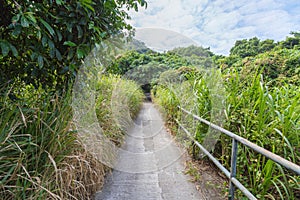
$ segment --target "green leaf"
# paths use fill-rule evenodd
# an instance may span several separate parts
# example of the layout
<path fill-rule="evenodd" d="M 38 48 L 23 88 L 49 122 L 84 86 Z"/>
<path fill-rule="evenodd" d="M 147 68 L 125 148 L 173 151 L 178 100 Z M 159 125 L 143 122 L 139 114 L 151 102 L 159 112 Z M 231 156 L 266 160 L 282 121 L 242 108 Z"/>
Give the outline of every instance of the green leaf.
<path fill-rule="evenodd" d="M 83 34 L 83 32 L 82 28 L 78 25 L 76 26 L 78 33 L 78 38 L 82 38 Z"/>
<path fill-rule="evenodd" d="M 71 60 L 74 56 L 74 51 L 75 50 L 71 49 L 68 51 L 67 60 Z"/>
<path fill-rule="evenodd" d="M 53 41 L 49 40 L 48 39 L 48 43 L 50 50 L 55 49 L 55 45 L 54 45 Z"/>
<path fill-rule="evenodd" d="M 29 27 L 29 25 L 28 21 L 25 16 L 22 16 L 21 19 L 21 26 L 24 27 Z"/>
<path fill-rule="evenodd" d="M 6 41 L 0 41 L 1 51 L 2 49 L 2 54 L 4 57 L 7 56 L 10 50 L 10 47 L 8 42 Z"/>
<path fill-rule="evenodd" d="M 61 70 L 60 69 L 59 74 L 64 74 L 69 71 L 69 67 L 67 66 L 66 66 Z"/>
<path fill-rule="evenodd" d="M 42 37 L 42 43 L 43 47 L 46 47 L 47 43 L 47 41 L 48 41 L 46 37 Z"/>
<path fill-rule="evenodd" d="M 41 36 L 41 32 L 42 31 L 38 30 L 36 35 L 39 41 L 40 39 L 41 41 L 42 34 Z"/>
<path fill-rule="evenodd" d="M 13 36 L 16 37 L 19 35 L 20 35 L 20 34 L 22 30 L 22 26 L 18 25 L 17 24 L 14 28 L 13 32 L 12 33 Z"/>
<path fill-rule="evenodd" d="M 56 53 L 55 49 L 50 49 L 49 56 L 50 54 L 50 58 L 54 58 L 55 57 L 55 53 Z"/>
<path fill-rule="evenodd" d="M 56 49 L 55 53 L 56 51 L 56 57 L 60 62 L 62 60 L 62 56 L 58 49 Z"/>
<path fill-rule="evenodd" d="M 40 19 L 41 22 L 46 28 L 53 37 L 55 33 L 55 32 L 53 28 L 45 21 L 42 19 Z"/>
<path fill-rule="evenodd" d="M 88 29 L 93 29 L 94 27 L 94 21 L 91 21 L 88 25 Z"/>
<path fill-rule="evenodd" d="M 62 35 L 60 31 L 58 30 L 56 30 L 56 33 L 58 37 L 58 41 L 62 41 Z"/>
<path fill-rule="evenodd" d="M 56 4 L 61 5 L 63 4 L 63 1 L 61 0 L 56 0 Z"/>
<path fill-rule="evenodd" d="M 139 4 L 135 3 L 133 5 L 135 11 L 138 12 L 138 5 Z"/>
<path fill-rule="evenodd" d="M 96 5 L 95 4 L 92 0 L 79 0 L 80 3 L 85 10 L 89 10 L 88 9 L 92 11 L 92 12 L 96 12 L 95 11 L 92 5 Z"/>
<path fill-rule="evenodd" d="M 80 59 L 84 57 L 85 55 L 85 53 L 83 49 L 77 48 L 77 58 Z"/>
<path fill-rule="evenodd" d="M 73 47 L 78 46 L 76 44 L 70 41 L 66 41 L 62 44 L 68 46 Z"/>
<path fill-rule="evenodd" d="M 85 27 L 88 22 L 87 18 L 83 17 L 82 16 L 78 23 L 80 25 L 81 25 Z"/>
<path fill-rule="evenodd" d="M 12 21 L 14 24 L 18 22 L 20 18 L 20 14 L 18 14 L 12 17 Z"/>
<path fill-rule="evenodd" d="M 147 7 L 147 2 L 145 0 L 141 0 L 139 1 L 142 8 L 143 7 L 145 6 L 145 10 Z"/>
<path fill-rule="evenodd" d="M 38 63 L 40 70 L 42 68 L 44 64 L 43 57 L 44 56 L 39 55 L 38 58 Z"/>
<path fill-rule="evenodd" d="M 33 61 L 37 58 L 38 54 L 35 52 L 33 52 L 30 56 L 31 60 Z"/>
<path fill-rule="evenodd" d="M 66 24 L 68 32 L 72 33 L 72 29 L 73 25 L 69 23 Z"/>
<path fill-rule="evenodd" d="M 9 44 L 10 46 L 10 48 L 14 56 L 17 57 L 18 56 L 18 52 L 15 46 L 11 44 Z"/>
<path fill-rule="evenodd" d="M 25 13 L 27 16 L 27 20 L 28 18 L 31 22 L 36 23 L 37 23 L 37 21 L 35 17 L 34 17 L 32 12 L 29 12 Z"/>

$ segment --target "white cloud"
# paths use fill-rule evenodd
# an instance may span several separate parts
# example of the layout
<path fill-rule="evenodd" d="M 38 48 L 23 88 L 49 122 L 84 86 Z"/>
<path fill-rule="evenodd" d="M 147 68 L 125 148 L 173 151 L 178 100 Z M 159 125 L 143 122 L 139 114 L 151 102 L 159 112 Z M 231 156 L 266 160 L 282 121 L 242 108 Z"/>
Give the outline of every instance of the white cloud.
<path fill-rule="evenodd" d="M 276 40 L 282 40 L 292 31 L 300 31 L 300 15 L 298 11 L 300 10 L 300 2 L 296 0 L 278 2 L 277 0 L 217 0 L 213 1 L 205 0 L 148 0 L 148 6 L 147 10 L 141 9 L 138 13 L 130 12 L 132 19 L 130 23 L 137 28 L 148 27 L 157 27 L 176 31 L 187 36 L 196 41 L 201 45 L 206 47 L 210 46 L 212 50 L 216 53 L 228 54 L 230 49 L 238 39 L 249 38 L 256 36 L 262 39 L 270 38 Z"/>
<path fill-rule="evenodd" d="M 211 18 L 207 18 L 205 24 L 204 22 L 203 28 L 205 32 L 212 33 L 218 32 L 229 31 L 236 27 L 239 21 L 240 15 L 238 12 L 234 11 L 233 12 L 225 13 L 220 13 Z"/>

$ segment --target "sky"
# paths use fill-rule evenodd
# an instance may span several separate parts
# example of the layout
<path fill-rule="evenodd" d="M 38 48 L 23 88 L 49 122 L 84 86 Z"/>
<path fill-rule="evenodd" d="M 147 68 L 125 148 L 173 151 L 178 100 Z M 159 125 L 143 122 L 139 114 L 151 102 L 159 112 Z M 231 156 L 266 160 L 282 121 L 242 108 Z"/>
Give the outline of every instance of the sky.
<path fill-rule="evenodd" d="M 228 55 L 236 40 L 247 39 L 257 37 L 262 40 L 267 39 L 272 39 L 276 41 L 284 40 L 288 36 L 291 31 L 300 31 L 300 0 L 146 0 L 148 4 L 147 9 L 140 8 L 138 12 L 130 11 L 131 20 L 127 21 L 135 28 L 160 28 L 172 31 L 183 35 L 193 40 L 199 45 L 210 48 L 214 53 L 219 54 Z"/>

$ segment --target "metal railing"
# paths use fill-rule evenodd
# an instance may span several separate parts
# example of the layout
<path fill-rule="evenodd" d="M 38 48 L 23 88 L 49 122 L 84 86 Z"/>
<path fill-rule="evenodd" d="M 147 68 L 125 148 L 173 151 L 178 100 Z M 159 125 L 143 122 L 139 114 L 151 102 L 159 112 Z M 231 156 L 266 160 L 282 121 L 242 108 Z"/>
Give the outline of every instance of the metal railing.
<path fill-rule="evenodd" d="M 229 178 L 229 199 L 234 199 L 235 186 L 243 192 L 245 196 L 252 200 L 258 199 L 246 188 L 236 179 L 236 171 L 237 157 L 238 143 L 240 143 L 267 157 L 268 158 L 294 172 L 300 176 L 300 166 L 285 159 L 257 145 L 244 138 L 237 135 L 229 131 L 210 122 L 178 106 L 178 108 L 187 114 L 191 115 L 195 119 L 201 122 L 206 124 L 212 128 L 221 132 L 232 138 L 231 168 L 230 172 L 210 153 L 198 142 L 194 140 L 193 136 L 190 133 L 186 128 L 182 126 L 178 120 L 176 120 L 178 124 L 184 131 L 193 141 L 201 150 L 204 154 L 208 156 L 211 161 Z"/>

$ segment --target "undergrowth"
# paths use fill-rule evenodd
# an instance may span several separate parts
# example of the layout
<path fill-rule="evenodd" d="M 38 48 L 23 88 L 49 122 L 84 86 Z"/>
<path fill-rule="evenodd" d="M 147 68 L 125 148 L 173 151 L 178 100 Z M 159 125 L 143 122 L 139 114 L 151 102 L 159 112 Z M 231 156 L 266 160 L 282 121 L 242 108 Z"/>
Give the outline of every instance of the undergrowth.
<path fill-rule="evenodd" d="M 273 80 L 269 83 L 258 70 L 256 73 L 244 74 L 240 74 L 233 70 L 223 73 L 224 86 L 226 93 L 224 100 L 226 106 L 222 110 L 224 118 L 222 125 L 223 127 L 249 140 L 254 143 L 299 165 L 300 163 L 300 114 L 300 91 L 299 86 L 291 84 L 276 86 Z M 300 180 L 298 176 L 263 156 L 240 144 L 238 154 L 237 178 L 259 199 L 296 199 L 300 198 Z M 210 82 L 197 74 L 196 73 L 183 83 L 170 85 L 162 85 L 155 88 L 155 102 L 159 104 L 166 113 L 166 119 L 173 122 L 176 119 L 180 119 L 183 124 L 188 126 L 187 129 L 193 131 L 194 137 L 197 141 L 202 142 L 208 133 L 207 126 L 200 123 L 195 123 L 194 119 L 185 117 L 176 109 L 176 105 L 180 105 L 196 114 L 209 120 L 212 115 L 213 110 L 213 95 L 211 91 L 207 90 Z M 230 169 L 231 139 L 226 136 L 221 135 L 216 145 L 213 153 L 227 169 Z M 186 96 L 182 95 L 173 88 L 181 88 L 185 84 L 189 84 L 192 92 L 185 90 L 193 100 L 187 100 Z M 244 198 L 239 190 L 236 195 L 238 199 Z M 192 143 L 190 146 L 190 152 L 194 152 Z M 182 135 L 181 130 L 177 134 Z M 210 78 L 214 81 L 214 76 Z M 181 95 L 173 95 L 177 93 Z"/>
<path fill-rule="evenodd" d="M 106 76 L 101 76 L 97 84 L 96 110 L 96 114 L 102 129 L 103 129 L 105 135 L 108 137 L 118 145 L 122 143 L 124 135 L 124 131 L 131 125 L 123 121 L 133 119 L 138 113 L 141 107 L 144 95 L 140 87 L 134 82 L 130 80 L 123 80 L 120 76 L 114 75 L 108 75 Z"/>
<path fill-rule="evenodd" d="M 20 82 L 16 84 L 7 84 L 0 87 L 1 92 L 0 101 L 0 199 L 6 200 L 15 199 L 91 199 L 96 192 L 101 189 L 104 182 L 104 178 L 109 169 L 98 160 L 94 155 L 87 151 L 82 143 L 74 125 L 72 121 L 73 115 L 71 104 L 71 91 L 60 93 L 60 94 Z M 97 99 L 97 112 L 100 124 L 104 127 L 105 132 L 113 141 L 122 142 L 122 134 L 119 127 L 108 117 L 111 112 L 111 108 L 107 102 L 110 102 L 112 88 L 116 78 L 112 77 L 103 77 L 99 85 L 99 93 Z M 138 111 L 142 101 L 142 93 L 134 83 L 127 81 L 123 81 L 122 91 L 131 94 L 130 102 L 130 110 L 133 117 Z M 139 92 L 132 93 L 133 89 Z"/>

